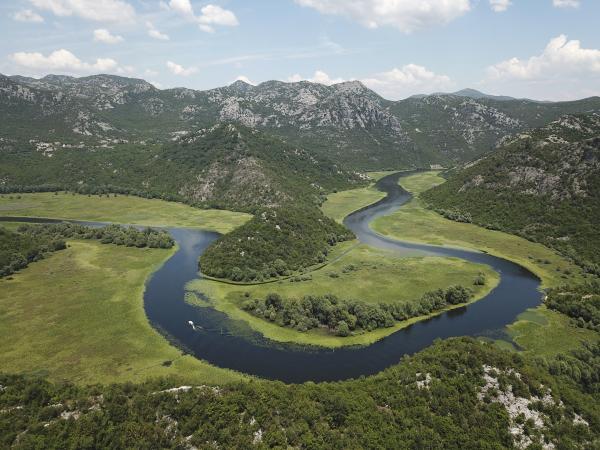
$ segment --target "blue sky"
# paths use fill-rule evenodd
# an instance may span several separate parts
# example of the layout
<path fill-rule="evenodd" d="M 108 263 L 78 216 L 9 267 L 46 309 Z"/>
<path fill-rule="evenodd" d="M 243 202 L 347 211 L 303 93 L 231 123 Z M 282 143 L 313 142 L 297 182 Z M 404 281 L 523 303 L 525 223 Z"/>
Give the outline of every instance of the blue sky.
<path fill-rule="evenodd" d="M 306 79 L 327 84 L 357 78 L 388 99 L 401 99 L 413 94 L 455 90 L 470 87 L 491 93 L 550 100 L 565 100 L 600 94 L 600 0 L 174 0 L 3 0 L 0 4 L 0 73 L 40 77 L 50 72 L 80 76 L 103 72 L 143 78 L 162 88 L 181 86 L 204 89 L 225 85 L 241 77 L 254 83 L 275 79 L 286 81 Z"/>

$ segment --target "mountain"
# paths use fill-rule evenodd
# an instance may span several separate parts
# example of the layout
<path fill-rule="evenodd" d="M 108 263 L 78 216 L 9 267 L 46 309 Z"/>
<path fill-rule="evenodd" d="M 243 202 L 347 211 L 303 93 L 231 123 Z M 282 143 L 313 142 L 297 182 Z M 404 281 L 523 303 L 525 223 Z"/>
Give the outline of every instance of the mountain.
<path fill-rule="evenodd" d="M 149 143 L 106 145 L 101 147 L 73 146 L 40 147 L 34 152 L 23 151 L 17 146 L 5 145 L 0 157 L 0 189 L 5 192 L 67 189 L 84 193 L 100 193 L 115 192 L 182 201 L 195 205 L 250 211 L 265 207 L 274 208 L 289 204 L 319 205 L 327 192 L 336 189 L 344 189 L 364 183 L 358 174 L 345 171 L 332 162 L 276 138 L 240 125 L 218 124 L 209 128 L 175 135 L 169 142 L 160 145 Z"/>
<path fill-rule="evenodd" d="M 217 123 L 233 122 L 277 136 L 292 145 L 334 161 L 347 168 L 360 170 L 427 166 L 431 164 L 449 165 L 476 157 L 494 148 L 504 136 L 541 126 L 565 114 L 600 112 L 600 98 L 596 97 L 572 102 L 548 103 L 492 97 L 471 90 L 393 101 L 385 100 L 356 80 L 329 86 L 307 82 L 289 83 L 270 81 L 253 86 L 238 80 L 229 86 L 203 91 L 181 88 L 161 90 L 142 80 L 108 75 L 98 75 L 79 78 L 50 75 L 38 80 L 19 76 L 0 76 L 0 113 L 4 119 L 0 125 L 0 135 L 4 146 L 17 146 L 23 151 L 33 152 L 39 149 L 48 153 L 66 145 L 97 149 L 118 145 L 164 144 L 180 134 L 206 129 Z"/>
<path fill-rule="evenodd" d="M 502 147 L 488 156 L 456 170 L 445 183 L 427 192 L 423 196 L 431 205 L 447 217 L 464 221 L 472 221 L 489 228 L 507 231 L 550 246 L 571 257 L 592 272 L 600 273 L 600 235 L 597 228 L 600 221 L 600 114 L 566 115 L 542 128 L 519 134 L 505 139 Z"/>

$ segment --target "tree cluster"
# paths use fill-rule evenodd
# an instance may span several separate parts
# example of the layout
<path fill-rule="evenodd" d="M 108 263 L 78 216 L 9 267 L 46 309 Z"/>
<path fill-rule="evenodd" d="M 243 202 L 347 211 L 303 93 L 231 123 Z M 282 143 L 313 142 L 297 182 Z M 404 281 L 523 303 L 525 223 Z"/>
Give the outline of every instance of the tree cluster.
<path fill-rule="evenodd" d="M 337 243 L 353 238 L 353 234 L 341 225 L 326 217 L 316 208 L 290 208 L 265 209 L 242 226 L 218 239 L 204 252 L 200 259 L 200 268 L 203 273 L 209 276 L 243 282 L 257 282 L 281 276 L 286 276 L 297 270 L 313 265 L 324 262 L 331 247 Z"/>
<path fill-rule="evenodd" d="M 174 241 L 167 231 L 148 228 L 139 230 L 134 227 L 126 227 L 113 224 L 101 227 L 94 227 L 71 223 L 58 223 L 56 224 L 28 224 L 20 225 L 18 229 L 20 233 L 32 236 L 42 236 L 50 238 L 79 239 L 86 239 L 97 240 L 104 244 L 111 244 L 142 248 L 146 247 L 155 248 L 173 248 Z"/>
<path fill-rule="evenodd" d="M 548 308 L 558 311 L 572 318 L 577 326 L 594 330 L 600 332 L 600 281 L 594 280 L 589 283 L 581 285 L 569 286 L 551 289 L 548 291 L 545 303 Z"/>
<path fill-rule="evenodd" d="M 37 261 L 44 258 L 46 254 L 66 248 L 65 242 L 63 238 L 58 236 L 33 236 L 8 230 L 0 226 L 0 277 L 8 276 L 28 266 L 29 263 Z"/>
<path fill-rule="evenodd" d="M 438 311 L 448 306 L 466 303 L 472 295 L 470 290 L 462 286 L 452 286 L 445 290 L 438 290 L 425 293 L 417 302 L 401 303 L 383 303 L 375 304 L 358 301 L 341 300 L 333 295 L 315 296 L 305 296 L 301 299 L 284 299 L 276 293 L 268 294 L 265 299 L 254 299 L 243 303 L 243 309 L 257 316 L 275 323 L 280 326 L 292 328 L 302 332 L 319 327 L 325 328 L 330 332 L 342 337 L 382 328 L 392 327 L 396 322 Z"/>

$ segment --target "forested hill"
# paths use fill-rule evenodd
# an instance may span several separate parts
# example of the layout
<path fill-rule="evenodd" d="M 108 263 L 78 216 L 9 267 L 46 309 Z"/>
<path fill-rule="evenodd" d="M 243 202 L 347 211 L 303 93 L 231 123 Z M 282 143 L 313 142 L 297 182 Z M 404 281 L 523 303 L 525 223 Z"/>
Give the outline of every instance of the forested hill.
<path fill-rule="evenodd" d="M 430 204 L 448 217 L 458 220 L 471 221 L 492 228 L 515 233 L 557 249 L 585 266 L 591 271 L 600 272 L 600 234 L 597 227 L 600 222 L 600 115 L 592 114 L 577 116 L 567 115 L 542 128 L 507 139 L 503 147 L 489 156 L 454 172 L 447 182 L 427 192 L 423 196 Z"/>
<path fill-rule="evenodd" d="M 359 175 L 343 170 L 327 159 L 315 156 L 302 148 L 285 143 L 280 139 L 240 125 L 219 124 L 209 128 L 187 133 L 181 133 L 166 144 L 141 146 L 133 145 L 107 146 L 101 149 L 89 148 L 57 148 L 50 153 L 38 152 L 24 152 L 14 147 L 6 149 L 0 154 L 0 188 L 5 192 L 67 189 L 84 193 L 118 192 L 181 201 L 197 206 L 223 208 L 254 212 L 256 208 L 279 207 L 289 203 L 317 206 L 326 192 L 336 189 L 348 189 L 363 182 Z"/>
<path fill-rule="evenodd" d="M 160 90 L 144 80 L 107 75 L 97 75 L 79 78 L 51 75 L 39 79 L 17 76 L 0 76 L 0 153 L 12 149 L 49 155 L 64 146 L 102 151 L 108 145 L 129 153 L 131 147 L 167 142 L 183 133 L 192 133 L 222 122 L 232 122 L 275 135 L 294 145 L 340 163 L 347 168 L 362 170 L 426 166 L 430 164 L 448 165 L 469 160 L 493 148 L 504 136 L 543 125 L 565 114 L 600 111 L 600 98 L 596 97 L 570 102 L 548 103 L 489 96 L 473 91 L 413 97 L 399 101 L 386 100 L 357 81 L 341 83 L 329 86 L 304 81 L 295 83 L 268 81 L 255 86 L 238 81 L 228 86 L 204 91 L 181 88 Z"/>
<path fill-rule="evenodd" d="M 503 448 L 584 449 L 598 448 L 600 441 L 600 416 L 598 409 L 599 345 L 590 343 L 579 351 L 549 359 L 525 357 L 520 353 L 501 351 L 491 345 L 468 338 L 455 338 L 437 342 L 425 350 L 374 376 L 336 383 L 309 383 L 289 386 L 279 382 L 256 381 L 218 386 L 182 386 L 174 380 L 154 380 L 147 383 L 84 387 L 61 383 L 51 384 L 33 376 L 15 376 L 0 374 L 0 447 L 13 449 L 118 448 L 212 449 L 286 448 L 303 449 L 497 449 Z"/>

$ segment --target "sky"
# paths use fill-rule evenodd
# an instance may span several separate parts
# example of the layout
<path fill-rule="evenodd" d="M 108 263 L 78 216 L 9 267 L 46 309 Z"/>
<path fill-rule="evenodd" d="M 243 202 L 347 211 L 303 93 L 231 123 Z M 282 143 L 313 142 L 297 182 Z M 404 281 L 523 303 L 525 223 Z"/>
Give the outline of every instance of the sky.
<path fill-rule="evenodd" d="M 385 98 L 396 100 L 417 94 L 472 88 L 488 93 L 545 100 L 569 100 L 600 94 L 600 0 L 181 0 L 0 0 L 0 74 L 40 77 L 50 73 L 80 76 L 103 73 L 142 78 L 162 89 L 181 86 L 196 89 L 208 89 L 229 84 L 238 79 L 255 84 L 269 80 L 293 81 L 306 80 L 327 84 L 358 79 Z"/>

